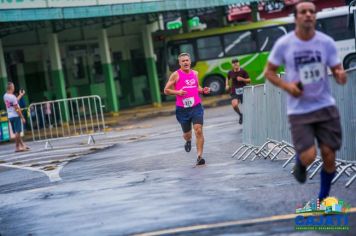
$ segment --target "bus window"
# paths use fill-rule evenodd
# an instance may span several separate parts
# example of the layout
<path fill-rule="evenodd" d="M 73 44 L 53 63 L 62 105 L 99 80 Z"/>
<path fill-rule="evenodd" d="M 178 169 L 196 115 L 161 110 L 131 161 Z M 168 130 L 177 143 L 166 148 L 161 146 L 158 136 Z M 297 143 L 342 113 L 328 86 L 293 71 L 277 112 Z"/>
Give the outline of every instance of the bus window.
<path fill-rule="evenodd" d="M 288 24 L 283 26 L 286 27 L 288 32 L 294 31 L 295 29 L 295 24 L 294 23 L 292 24 Z"/>
<path fill-rule="evenodd" d="M 184 44 L 180 45 L 180 53 L 186 52 L 184 53 L 189 53 L 191 58 L 191 62 L 194 63 L 195 61 L 195 59 L 194 48 L 192 44 Z"/>
<path fill-rule="evenodd" d="M 223 56 L 223 50 L 220 38 L 219 36 L 214 36 L 210 37 L 207 37 L 198 39 L 197 41 L 198 55 L 200 60 L 211 59 L 221 57 Z"/>
<path fill-rule="evenodd" d="M 276 27 L 261 29 L 260 28 L 257 32 L 258 42 L 258 49 L 261 51 L 270 51 L 272 48 L 274 44 L 278 39 L 279 38 L 285 34 L 287 34 L 287 30 L 286 27 L 282 26 L 278 26 Z"/>
<path fill-rule="evenodd" d="M 322 24 L 320 20 L 317 20 L 316 23 L 316 30 L 323 32 L 324 30 Z"/>
<path fill-rule="evenodd" d="M 351 30 L 347 28 L 347 16 L 341 16 L 337 17 L 321 19 L 321 21 L 323 25 L 324 32 L 334 39 L 336 41 L 350 39 L 354 38 L 354 32 Z"/>
<path fill-rule="evenodd" d="M 243 32 L 240 32 L 224 35 L 224 40 L 225 52 L 226 56 L 233 56 L 246 54 L 256 52 L 256 41 L 254 36 L 253 38 L 253 34 L 252 31 L 247 31 Z"/>
<path fill-rule="evenodd" d="M 184 42 L 186 43 L 172 45 L 168 46 L 168 65 L 170 69 L 170 71 L 173 71 L 179 68 L 178 58 L 179 54 L 185 52 L 185 53 L 189 53 L 191 57 L 192 65 L 194 64 L 195 60 L 194 47 L 192 43 L 188 43 Z"/>

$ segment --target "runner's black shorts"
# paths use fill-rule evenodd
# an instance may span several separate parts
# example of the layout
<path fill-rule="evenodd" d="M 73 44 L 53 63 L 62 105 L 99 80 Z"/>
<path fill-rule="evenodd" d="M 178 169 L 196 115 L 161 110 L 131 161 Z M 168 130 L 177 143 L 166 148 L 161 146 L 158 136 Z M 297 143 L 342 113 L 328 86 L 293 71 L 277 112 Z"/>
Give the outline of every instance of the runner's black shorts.
<path fill-rule="evenodd" d="M 235 99 L 239 100 L 242 105 L 243 102 L 243 94 L 238 95 L 234 94 L 230 94 L 232 100 Z"/>
<path fill-rule="evenodd" d="M 181 126 L 182 129 L 184 133 L 190 132 L 192 128 L 191 126 L 192 122 L 194 126 L 194 124 L 199 124 L 203 125 L 203 121 L 204 111 L 203 107 L 199 102 L 199 104 L 193 107 L 187 108 L 176 106 L 176 117 Z"/>

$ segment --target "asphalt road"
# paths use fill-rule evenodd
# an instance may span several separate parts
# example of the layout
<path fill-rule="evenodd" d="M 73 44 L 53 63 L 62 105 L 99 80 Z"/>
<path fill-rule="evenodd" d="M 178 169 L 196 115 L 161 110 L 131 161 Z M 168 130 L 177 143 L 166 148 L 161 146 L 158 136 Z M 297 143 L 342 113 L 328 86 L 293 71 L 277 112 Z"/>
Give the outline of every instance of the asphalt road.
<path fill-rule="evenodd" d="M 195 146 L 189 154 L 184 151 L 181 131 L 174 116 L 153 118 L 118 127 L 106 135 L 98 138 L 95 145 L 85 145 L 86 140 L 66 140 L 54 143 L 55 150 L 44 150 L 42 144 L 31 144 L 32 149 L 29 153 L 13 154 L 11 145 L 1 146 L 0 163 L 0 235 L 130 235 L 171 229 L 168 234 L 187 235 L 312 235 L 325 234 L 320 232 L 295 232 L 294 227 L 294 217 L 285 217 L 295 212 L 296 206 L 317 196 L 319 185 L 319 175 L 302 186 L 296 182 L 290 174 L 291 165 L 284 169 L 282 166 L 285 160 L 281 159 L 273 162 L 269 160 L 243 161 L 231 158 L 231 154 L 241 145 L 242 127 L 237 122 L 237 117 L 229 106 L 205 109 L 206 118 L 204 127 L 205 143 L 204 157 L 207 162 L 207 166 L 195 168 L 196 152 Z M 343 187 L 347 179 L 341 178 L 332 188 L 331 194 L 356 207 L 355 183 L 349 188 Z M 356 216 L 353 212 L 350 216 L 350 232 L 325 232 L 334 235 L 356 235 Z M 234 222 L 229 225 L 218 224 L 224 222 Z"/>

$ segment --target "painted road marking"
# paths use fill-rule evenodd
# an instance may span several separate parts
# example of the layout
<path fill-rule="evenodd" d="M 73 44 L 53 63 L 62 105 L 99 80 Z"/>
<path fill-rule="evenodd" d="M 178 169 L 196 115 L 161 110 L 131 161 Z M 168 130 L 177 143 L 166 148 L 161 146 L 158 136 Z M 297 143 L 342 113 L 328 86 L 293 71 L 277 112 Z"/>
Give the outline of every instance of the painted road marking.
<path fill-rule="evenodd" d="M 90 145 L 83 147 L 70 147 L 61 149 L 51 150 L 38 150 L 30 152 L 16 153 L 16 155 L 7 155 L 0 157 L 0 160 L 6 161 L 0 164 L 0 166 L 11 168 L 21 169 L 43 173 L 48 177 L 51 182 L 61 181 L 60 173 L 61 169 L 68 163 L 73 160 L 92 153 L 98 150 L 102 150 L 113 146 L 113 144 L 107 144 L 103 143 L 95 145 Z M 10 161 L 13 163 L 8 163 Z"/>
<path fill-rule="evenodd" d="M 20 156 L 15 158 L 3 159 L 1 160 L 8 162 L 15 162 L 24 160 L 28 162 L 31 161 L 40 160 L 44 158 L 50 159 L 51 158 L 55 158 L 69 156 L 74 154 L 68 153 L 57 154 L 49 155 L 43 155 L 42 153 L 40 154 L 33 155 L 27 156 Z"/>
<path fill-rule="evenodd" d="M 298 214 L 288 214 L 284 215 L 278 215 L 266 217 L 251 219 L 244 220 L 230 221 L 218 223 L 206 224 L 191 226 L 181 227 L 156 231 L 145 233 L 140 234 L 136 234 L 136 236 L 153 236 L 169 234 L 186 233 L 193 231 L 204 230 L 220 228 L 225 227 L 238 226 L 254 224 L 261 223 L 265 223 L 278 221 L 294 219 L 297 215 Z M 349 209 L 348 213 L 355 213 L 356 211 L 356 207 Z"/>
<path fill-rule="evenodd" d="M 4 167 L 20 169 L 25 170 L 34 171 L 39 172 L 45 174 L 49 178 L 50 182 L 54 182 L 62 180 L 60 176 L 59 177 L 59 173 L 64 166 L 67 162 L 65 162 L 55 168 L 54 170 L 48 171 L 43 170 L 39 168 L 28 167 L 24 166 L 20 166 L 4 164 L 0 164 L 0 166 L 4 166 Z"/>
<path fill-rule="evenodd" d="M 108 145 L 105 144 L 101 144 L 103 145 L 88 146 L 84 147 L 76 147 L 68 148 L 68 147 L 61 149 L 55 149 L 57 150 L 52 149 L 48 150 L 44 149 L 36 151 L 33 151 L 14 153 L 10 155 L 8 155 L 0 156 L 0 160 L 4 160 L 6 161 L 19 158 L 25 157 L 29 157 L 40 154 L 41 155 L 51 154 L 58 153 L 65 153 L 69 151 L 74 152 L 72 151 L 76 151 L 87 150 L 93 148 L 104 148 Z"/>

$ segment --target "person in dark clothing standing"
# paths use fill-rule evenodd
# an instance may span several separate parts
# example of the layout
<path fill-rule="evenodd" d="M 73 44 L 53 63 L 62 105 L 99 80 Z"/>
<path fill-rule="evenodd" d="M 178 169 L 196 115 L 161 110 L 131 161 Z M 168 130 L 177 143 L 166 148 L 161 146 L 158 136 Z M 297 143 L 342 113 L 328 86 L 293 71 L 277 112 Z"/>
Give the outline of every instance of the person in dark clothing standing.
<path fill-rule="evenodd" d="M 237 58 L 232 60 L 232 67 L 233 67 L 231 71 L 229 71 L 226 80 L 226 90 L 228 91 L 230 87 L 229 84 L 229 80 L 231 80 L 231 94 L 230 92 L 231 98 L 231 104 L 236 113 L 239 115 L 239 124 L 242 124 L 243 120 L 243 116 L 239 108 L 239 104 L 244 102 L 243 101 L 243 87 L 250 83 L 251 81 L 247 72 L 243 69 L 240 66 L 239 60 Z"/>

